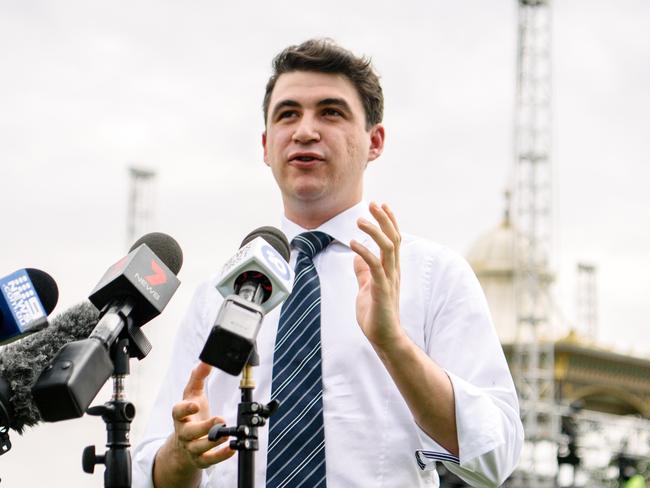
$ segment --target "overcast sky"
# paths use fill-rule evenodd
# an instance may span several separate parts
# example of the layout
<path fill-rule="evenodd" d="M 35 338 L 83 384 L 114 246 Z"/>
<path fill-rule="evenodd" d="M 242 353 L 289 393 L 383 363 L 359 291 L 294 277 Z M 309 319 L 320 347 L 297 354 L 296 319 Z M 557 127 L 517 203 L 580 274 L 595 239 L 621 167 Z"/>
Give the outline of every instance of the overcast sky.
<path fill-rule="evenodd" d="M 253 2 L 169 1 L 57 2 L 0 0 L 0 202 L 4 218 L 0 275 L 25 267 L 37 267 L 50 273 L 60 285 L 59 312 L 86 297 L 107 267 L 125 254 L 129 163 L 138 163 L 157 170 L 156 228 L 177 238 L 185 253 L 181 286 L 164 315 L 144 328 L 154 344 L 154 352 L 140 365 L 148 386 L 157 386 L 176 325 L 195 287 L 233 253 L 244 235 L 257 226 L 279 224 L 280 199 L 269 170 L 262 164 L 260 106 L 272 56 L 284 47 L 312 37 L 329 36 L 357 53 L 371 55 L 382 78 L 386 101 L 385 120 L 387 143 L 385 154 L 368 168 L 366 196 L 393 205 L 403 230 L 436 240 L 464 254 L 480 234 L 498 224 L 503 210 L 503 192 L 511 176 L 516 35 L 516 4 L 514 0 L 403 1 Z M 567 0 L 554 5 L 554 188 L 556 301 L 569 323 L 574 321 L 575 262 L 585 260 L 598 266 L 601 341 L 625 352 L 647 355 L 650 278 L 650 4 L 642 0 Z M 0 475 L 8 486 L 38 486 L 41 473 L 60 473 L 60 486 L 90 486 L 78 463 L 85 444 L 104 445 L 103 423 L 95 418 L 37 427 L 21 438 L 14 434 L 14 450 L 0 459 Z M 146 405 L 151 393 L 139 382 L 127 394 Z M 139 416 L 134 427 L 137 435 L 145 416 Z"/>

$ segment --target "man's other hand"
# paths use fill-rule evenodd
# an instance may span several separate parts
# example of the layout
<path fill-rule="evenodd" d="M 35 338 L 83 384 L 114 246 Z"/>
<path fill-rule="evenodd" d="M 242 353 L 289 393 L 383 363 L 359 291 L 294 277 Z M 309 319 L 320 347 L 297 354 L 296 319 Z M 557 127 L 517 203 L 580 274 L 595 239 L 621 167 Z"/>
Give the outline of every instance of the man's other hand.
<path fill-rule="evenodd" d="M 194 487 L 198 485 L 200 478 L 200 470 L 229 458 L 236 452 L 227 445 L 214 449 L 225 442 L 228 438 L 223 437 L 214 441 L 208 441 L 208 433 L 211 427 L 220 423 L 224 423 L 224 419 L 218 416 L 211 416 L 207 397 L 205 393 L 205 381 L 211 372 L 211 366 L 201 362 L 192 372 L 188 382 L 183 392 L 183 399 L 172 408 L 172 416 L 174 423 L 174 431 L 156 454 L 153 471 L 154 484 L 157 488 L 174 487 Z"/>

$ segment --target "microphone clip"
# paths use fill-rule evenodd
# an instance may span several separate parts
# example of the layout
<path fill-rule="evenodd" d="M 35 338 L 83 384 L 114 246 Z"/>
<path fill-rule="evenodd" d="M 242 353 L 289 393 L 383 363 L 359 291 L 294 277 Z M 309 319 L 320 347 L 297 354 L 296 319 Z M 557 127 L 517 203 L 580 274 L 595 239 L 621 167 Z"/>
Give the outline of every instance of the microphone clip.
<path fill-rule="evenodd" d="M 152 346 L 145 334 L 143 332 L 141 328 L 130 322 L 128 326 L 124 329 L 120 337 L 121 339 L 126 338 L 129 340 L 128 345 L 128 351 L 131 358 L 136 358 L 140 360 L 144 359 L 152 349 Z"/>

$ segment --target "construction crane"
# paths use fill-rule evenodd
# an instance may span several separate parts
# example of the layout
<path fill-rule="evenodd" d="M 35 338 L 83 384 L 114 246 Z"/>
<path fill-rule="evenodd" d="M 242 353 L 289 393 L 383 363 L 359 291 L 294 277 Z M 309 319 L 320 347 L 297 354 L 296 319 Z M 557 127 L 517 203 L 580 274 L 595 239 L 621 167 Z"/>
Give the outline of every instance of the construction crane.
<path fill-rule="evenodd" d="M 553 486 L 557 466 L 555 462 L 560 426 L 555 400 L 554 385 L 554 345 L 551 330 L 549 283 L 552 275 L 550 271 L 552 211 L 551 116 L 551 0 L 518 0 L 518 30 L 514 176 L 512 207 L 511 213 L 516 231 L 514 246 L 516 332 L 513 350 L 512 371 L 520 401 L 521 414 L 526 437 L 526 443 L 520 466 L 509 481 L 509 486 L 532 488 Z"/>
<path fill-rule="evenodd" d="M 136 240 L 146 233 L 152 231 L 155 214 L 155 195 L 156 171 L 139 166 L 131 165 L 128 169 L 129 175 L 129 188 L 126 239 L 126 250 L 130 248 Z M 136 409 L 141 406 L 141 385 L 143 377 L 140 361 L 131 364 L 131 373 L 129 379 L 129 391 L 130 401 L 136 405 Z M 137 422 L 132 425 L 131 432 L 132 439 L 138 439 L 142 433 L 143 427 L 143 422 Z"/>
<path fill-rule="evenodd" d="M 134 241 L 145 233 L 150 231 L 154 217 L 155 183 L 156 172 L 152 170 L 132 165 L 128 168 L 129 172 L 129 195 L 126 238 L 127 250 L 132 245 Z"/>
<path fill-rule="evenodd" d="M 578 325 L 582 333 L 592 341 L 597 341 L 598 335 L 598 323 L 597 284 L 597 269 L 595 265 L 587 263 L 581 262 L 577 264 L 577 288 L 576 292 L 577 300 L 577 309 Z"/>

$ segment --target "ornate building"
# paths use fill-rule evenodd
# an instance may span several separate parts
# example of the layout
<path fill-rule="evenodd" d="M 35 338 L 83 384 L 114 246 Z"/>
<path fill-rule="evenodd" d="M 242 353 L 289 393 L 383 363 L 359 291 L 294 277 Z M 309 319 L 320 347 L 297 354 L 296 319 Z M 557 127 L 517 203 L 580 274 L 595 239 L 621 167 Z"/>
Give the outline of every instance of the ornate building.
<path fill-rule="evenodd" d="M 619 475 L 616 460 L 621 456 L 633 459 L 637 470 L 643 471 L 647 469 L 643 460 L 650 458 L 650 360 L 621 354 L 602 347 L 568 329 L 565 324 L 554 323 L 552 329 L 555 335 L 541 339 L 554 350 L 554 395 L 558 415 L 564 416 L 562 438 L 555 452 L 549 455 L 549 463 L 554 465 L 555 477 L 548 486 L 611 486 Z M 506 211 L 499 225 L 480 236 L 470 247 L 466 257 L 477 275 L 486 295 L 497 331 L 507 357 L 511 361 L 517 338 L 515 281 L 516 259 L 525 259 L 525 249 L 515 250 L 516 234 Z M 573 472 L 575 480 L 563 485 L 557 478 L 556 455 L 569 464 L 579 460 Z M 548 292 L 554 281 L 553 272 L 545 270 L 541 273 L 544 292 Z M 572 455 L 567 457 L 566 450 L 571 442 Z M 568 418 L 572 420 L 573 430 L 566 427 Z"/>

